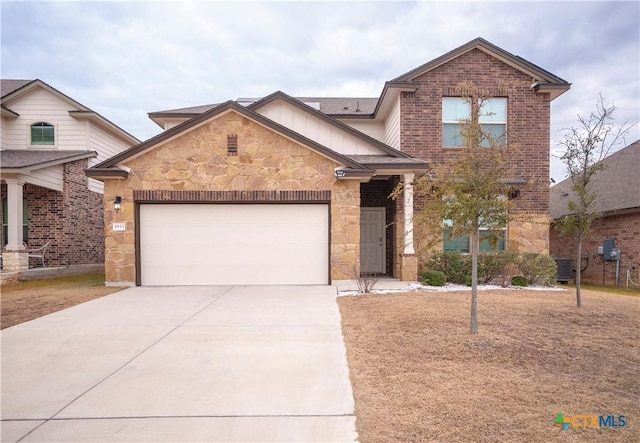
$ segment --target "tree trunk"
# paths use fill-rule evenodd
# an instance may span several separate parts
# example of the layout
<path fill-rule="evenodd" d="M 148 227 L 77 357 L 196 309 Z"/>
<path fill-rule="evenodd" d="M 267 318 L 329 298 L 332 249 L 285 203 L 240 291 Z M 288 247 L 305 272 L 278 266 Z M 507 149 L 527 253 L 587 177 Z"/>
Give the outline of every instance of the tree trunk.
<path fill-rule="evenodd" d="M 577 253 L 576 276 L 576 293 L 577 307 L 582 307 L 581 294 L 581 273 L 582 241 L 582 235 L 579 235 L 578 238 Z"/>
<path fill-rule="evenodd" d="M 470 239 L 471 243 L 472 263 L 472 272 L 471 276 L 472 280 L 471 312 L 470 321 L 470 334 L 478 334 L 477 305 L 477 280 L 478 260 L 479 238 L 479 232 L 476 228 Z"/>

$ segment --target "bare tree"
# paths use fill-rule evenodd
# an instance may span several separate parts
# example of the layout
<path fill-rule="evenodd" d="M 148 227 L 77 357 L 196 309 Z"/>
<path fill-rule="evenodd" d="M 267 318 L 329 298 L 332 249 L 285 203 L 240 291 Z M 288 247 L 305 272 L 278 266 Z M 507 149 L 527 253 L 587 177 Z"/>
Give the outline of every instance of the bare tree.
<path fill-rule="evenodd" d="M 597 210 L 597 193 L 591 187 L 594 176 L 606 166 L 601 161 L 610 153 L 612 149 L 622 141 L 631 128 L 626 119 L 621 126 L 615 126 L 613 115 L 616 109 L 613 104 L 608 104 L 600 93 L 595 110 L 586 117 L 578 115 L 578 125 L 564 130 L 566 131 L 559 144 L 563 146 L 565 151 L 560 157 L 565 164 L 572 184 L 568 206 L 569 214 L 562 217 L 556 225 L 563 235 L 573 237 L 577 242 L 576 259 L 576 299 L 578 308 L 582 306 L 581 291 L 581 276 L 582 244 L 584 239 L 590 231 L 593 223 L 600 215 Z"/>
<path fill-rule="evenodd" d="M 511 201 L 504 197 L 510 192 L 509 178 L 512 178 L 510 161 L 517 149 L 514 144 L 508 144 L 506 134 L 493 134 L 482 125 L 481 117 L 489 114 L 485 106 L 492 98 L 489 92 L 471 83 L 457 85 L 457 93 L 469 105 L 471 117 L 459 120 L 460 148 L 456 150 L 456 158 L 436 168 L 429 174 L 414 182 L 414 195 L 423 201 L 422 208 L 414 213 L 414 225 L 419 226 L 424 230 L 426 247 L 430 248 L 442 241 L 444 235 L 455 237 L 462 235 L 469 235 L 472 260 L 472 290 L 470 320 L 470 332 L 475 335 L 478 331 L 477 304 L 478 266 L 478 255 L 481 237 L 480 227 L 494 227 L 498 230 L 507 223 Z M 490 231 L 485 237 L 493 243 L 497 242 L 497 236 Z"/>

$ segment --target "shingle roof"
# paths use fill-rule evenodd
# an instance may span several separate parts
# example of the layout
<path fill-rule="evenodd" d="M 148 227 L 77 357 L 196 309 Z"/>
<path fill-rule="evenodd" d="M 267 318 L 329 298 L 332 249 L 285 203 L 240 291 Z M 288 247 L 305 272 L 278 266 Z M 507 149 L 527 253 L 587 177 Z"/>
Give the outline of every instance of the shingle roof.
<path fill-rule="evenodd" d="M 69 161 L 73 161 L 78 159 L 77 157 L 85 158 L 92 157 L 96 155 L 95 151 L 83 150 L 0 150 L 0 164 L 2 169 L 17 169 L 53 163 L 65 163 Z"/>
<path fill-rule="evenodd" d="M 598 212 L 603 213 L 640 208 L 640 139 L 626 147 L 605 158 L 602 162 L 605 166 L 604 170 L 597 172 L 593 179 L 590 189 L 597 193 L 596 208 Z M 567 205 L 571 197 L 571 179 L 567 178 L 551 188 L 550 197 L 550 211 L 552 219 L 557 219 L 569 213 Z"/>
<path fill-rule="evenodd" d="M 405 166 L 412 166 L 421 167 L 427 170 L 428 164 L 426 161 L 414 158 L 406 157 L 396 157 L 389 155 L 347 155 L 345 156 L 359 163 L 368 166 L 385 165 L 392 166 L 390 165 Z"/>
<path fill-rule="evenodd" d="M 11 79 L 2 79 L 0 82 L 0 97 L 4 97 L 34 81 L 35 80 Z"/>
<path fill-rule="evenodd" d="M 319 103 L 319 111 L 328 115 L 364 115 L 373 113 L 379 98 L 349 97 L 293 97 L 309 105 Z M 178 117 L 182 115 L 186 117 L 192 117 L 209 111 L 220 104 L 208 104 L 204 105 L 159 111 L 149 113 L 149 117 L 160 116 L 174 116 Z M 235 101 L 241 104 L 246 104 L 260 100 L 262 98 L 249 99 L 239 98 Z"/>
<path fill-rule="evenodd" d="M 294 97 L 297 99 L 305 103 L 319 103 L 320 107 L 319 111 L 329 115 L 343 115 L 352 114 L 357 115 L 368 114 L 372 114 L 374 111 L 379 98 L 363 97 Z"/>

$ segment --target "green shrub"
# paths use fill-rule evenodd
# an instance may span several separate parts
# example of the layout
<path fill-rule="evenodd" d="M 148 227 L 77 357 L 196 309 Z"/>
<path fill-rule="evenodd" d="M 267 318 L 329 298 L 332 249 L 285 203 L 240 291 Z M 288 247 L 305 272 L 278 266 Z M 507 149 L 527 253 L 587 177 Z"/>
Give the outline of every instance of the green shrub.
<path fill-rule="evenodd" d="M 526 277 L 529 283 L 549 286 L 555 283 L 557 276 L 557 269 L 555 261 L 551 256 L 545 254 L 529 253 L 524 253 L 519 258 L 517 264 L 521 274 Z"/>
<path fill-rule="evenodd" d="M 518 254 L 514 251 L 507 250 L 505 251 L 493 251 L 481 252 L 479 255 L 479 272 L 478 280 L 482 283 L 488 283 L 500 276 L 502 280 L 501 285 L 506 287 L 509 283 L 509 277 L 511 273 L 511 270 L 517 262 L 518 258 Z"/>
<path fill-rule="evenodd" d="M 446 282 L 446 276 L 443 272 L 435 270 L 430 270 L 423 273 L 422 280 L 424 284 L 431 286 L 443 286 Z"/>
<path fill-rule="evenodd" d="M 516 275 L 511 278 L 511 283 L 513 286 L 517 286 L 524 287 L 528 286 L 528 281 L 526 277 L 521 275 Z"/>
<path fill-rule="evenodd" d="M 427 269 L 443 272 L 445 274 L 447 281 L 454 283 L 463 284 L 465 283 L 465 278 L 471 274 L 471 257 L 462 255 L 459 251 L 444 251 L 443 252 L 435 254 L 427 261 L 426 266 Z"/>

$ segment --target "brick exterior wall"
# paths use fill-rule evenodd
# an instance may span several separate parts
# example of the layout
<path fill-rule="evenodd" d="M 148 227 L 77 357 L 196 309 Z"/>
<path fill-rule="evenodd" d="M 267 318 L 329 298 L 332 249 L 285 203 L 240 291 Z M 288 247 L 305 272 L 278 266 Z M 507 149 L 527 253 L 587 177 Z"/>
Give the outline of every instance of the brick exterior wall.
<path fill-rule="evenodd" d="M 395 240 L 397 227 L 395 222 L 396 206 L 396 200 L 389 197 L 395 186 L 395 182 L 391 179 L 385 180 L 373 180 L 367 183 L 360 183 L 361 207 L 385 207 L 386 241 L 386 263 L 387 275 L 396 277 L 396 272 L 394 264 L 394 258 L 396 254 L 396 242 Z"/>
<path fill-rule="evenodd" d="M 624 286 L 626 282 L 626 270 L 632 267 L 636 267 L 632 277 L 635 282 L 639 282 L 640 262 L 640 212 L 608 216 L 595 221 L 588 236 L 583 242 L 583 253 L 588 252 L 590 256 L 588 267 L 582 274 L 582 281 L 597 284 L 603 284 L 603 274 L 605 284 L 610 285 L 615 284 L 615 261 L 603 261 L 602 256 L 597 255 L 598 246 L 602 246 L 605 239 L 614 239 L 615 247 L 621 249 L 620 274 L 620 286 Z M 552 227 L 550 237 L 550 252 L 555 257 L 572 258 L 575 270 L 575 253 L 577 245 L 575 240 L 564 236 L 556 229 Z"/>
<path fill-rule="evenodd" d="M 104 249 L 102 195 L 89 191 L 84 169 L 88 166 L 88 161 L 85 159 L 65 164 L 63 170 L 64 183 L 63 192 L 53 190 L 27 183 L 23 188 L 23 197 L 27 199 L 28 215 L 28 244 L 30 249 L 40 247 L 48 241 L 52 241 L 46 252 L 45 261 L 46 266 L 66 266 L 80 264 L 98 264 L 104 262 Z M 7 195 L 7 186 L 3 183 L 0 191 L 3 203 Z M 4 237 L 4 229 L 0 235 Z M 3 246 L 6 240 L 2 238 Z M 35 260 L 32 265 L 38 264 Z"/>
<path fill-rule="evenodd" d="M 232 111 L 217 117 L 123 164 L 131 169 L 127 180 L 105 180 L 104 208 L 105 212 L 105 270 L 107 283 L 113 285 L 129 285 L 136 281 L 135 207 L 136 201 L 187 199 L 210 201 L 277 201 L 283 197 L 288 201 L 307 201 L 330 196 L 331 225 L 330 264 L 332 279 L 353 278 L 354 271 L 358 273 L 360 228 L 360 183 L 356 180 L 337 180 L 334 171 L 338 164 Z M 227 134 L 237 134 L 237 155 L 228 156 Z M 115 195 L 122 196 L 122 209 L 117 213 L 113 210 Z M 112 231 L 112 222 L 125 223 L 126 231 Z"/>
<path fill-rule="evenodd" d="M 510 143 L 519 144 L 519 152 L 514 162 L 514 175 L 532 182 L 524 187 L 516 200 L 513 212 L 519 219 L 513 223 L 517 229 L 510 229 L 509 248 L 525 252 L 548 252 L 550 105 L 549 94 L 535 94 L 529 87 L 532 81 L 530 77 L 478 49 L 474 49 L 414 79 L 418 87 L 416 92 L 401 92 L 401 150 L 413 156 L 426 160 L 434 166 L 445 164 L 456 156 L 457 148 L 442 148 L 442 97 L 455 96 L 455 87 L 462 82 L 471 82 L 492 92 L 495 97 L 507 97 L 507 130 Z M 523 242 L 527 238 L 535 238 L 536 242 Z M 418 211 L 421 203 L 416 200 L 415 206 Z"/>

